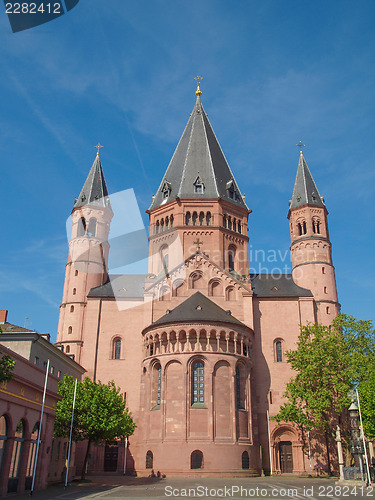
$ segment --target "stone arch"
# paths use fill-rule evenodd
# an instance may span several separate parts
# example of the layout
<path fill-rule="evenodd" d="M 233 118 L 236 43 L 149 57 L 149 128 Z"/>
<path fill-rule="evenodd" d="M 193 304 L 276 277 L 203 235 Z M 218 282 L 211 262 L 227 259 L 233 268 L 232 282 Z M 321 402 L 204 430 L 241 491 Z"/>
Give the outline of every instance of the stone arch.
<path fill-rule="evenodd" d="M 176 297 L 179 296 L 185 296 L 186 294 L 186 284 L 184 280 L 180 278 L 177 279 L 172 282 L 172 296 Z"/>
<path fill-rule="evenodd" d="M 221 280 L 218 278 L 215 278 L 211 279 L 208 285 L 208 295 L 211 296 L 222 296 L 223 294 L 223 288 Z"/>
<path fill-rule="evenodd" d="M 189 288 L 192 289 L 199 289 L 203 288 L 204 285 L 203 281 L 203 275 L 202 271 L 196 270 L 194 270 L 189 276 Z"/>
<path fill-rule="evenodd" d="M 225 294 L 225 299 L 228 301 L 235 301 L 236 299 L 236 294 L 234 286 L 230 285 L 226 287 Z"/>

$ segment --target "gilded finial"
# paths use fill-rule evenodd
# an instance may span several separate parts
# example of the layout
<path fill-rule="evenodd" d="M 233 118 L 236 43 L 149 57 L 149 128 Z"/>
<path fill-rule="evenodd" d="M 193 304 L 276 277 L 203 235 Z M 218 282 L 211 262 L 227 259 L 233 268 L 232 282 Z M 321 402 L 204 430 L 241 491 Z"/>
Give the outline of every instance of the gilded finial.
<path fill-rule="evenodd" d="M 93 147 L 97 148 L 97 156 L 99 156 L 99 152 L 100 148 L 104 147 L 100 144 L 100 142 L 98 142 L 98 144 L 95 146 Z"/>
<path fill-rule="evenodd" d="M 298 147 L 299 147 L 300 151 L 301 156 L 303 153 L 302 148 L 305 147 L 305 143 L 304 145 L 301 140 L 300 140 L 298 144 L 295 145 Z"/>
<path fill-rule="evenodd" d="M 202 92 L 200 88 L 200 81 L 204 78 L 202 77 L 198 75 L 198 76 L 193 79 L 197 80 L 197 87 L 196 92 L 195 92 L 197 96 L 201 96 L 202 94 Z"/>

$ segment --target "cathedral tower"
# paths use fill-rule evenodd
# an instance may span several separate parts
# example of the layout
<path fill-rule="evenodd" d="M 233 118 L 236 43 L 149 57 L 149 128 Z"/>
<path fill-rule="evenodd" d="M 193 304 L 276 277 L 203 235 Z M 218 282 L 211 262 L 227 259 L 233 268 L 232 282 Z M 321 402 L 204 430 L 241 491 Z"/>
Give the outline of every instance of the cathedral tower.
<path fill-rule="evenodd" d="M 91 289 L 105 283 L 108 277 L 107 268 L 109 247 L 108 240 L 111 219 L 113 215 L 100 159 L 98 152 L 79 196 L 76 200 L 71 215 L 71 238 L 69 242 L 69 255 L 66 267 L 63 298 L 60 308 L 59 326 L 57 336 L 57 342 L 67 354 L 74 354 L 76 360 L 79 364 L 81 357 L 81 348 L 83 344 L 83 328 L 88 294 Z"/>
<path fill-rule="evenodd" d="M 247 219 L 250 212 L 236 182 L 201 103 L 201 91 L 198 83 L 196 103 L 170 163 L 149 209 L 150 221 L 150 259 L 149 272 L 158 275 L 166 266 L 170 269 L 192 255 L 198 247 L 218 266 L 234 274 L 238 277 L 248 275 L 248 238 Z"/>
<path fill-rule="evenodd" d="M 340 307 L 338 301 L 334 267 L 332 261 L 332 247 L 329 237 L 327 217 L 328 213 L 323 199 L 320 195 L 301 150 L 292 198 L 289 204 L 288 218 L 290 222 L 291 250 L 294 282 L 300 286 L 311 290 L 314 296 L 316 307 L 315 313 L 317 322 L 328 325 L 339 312 Z"/>

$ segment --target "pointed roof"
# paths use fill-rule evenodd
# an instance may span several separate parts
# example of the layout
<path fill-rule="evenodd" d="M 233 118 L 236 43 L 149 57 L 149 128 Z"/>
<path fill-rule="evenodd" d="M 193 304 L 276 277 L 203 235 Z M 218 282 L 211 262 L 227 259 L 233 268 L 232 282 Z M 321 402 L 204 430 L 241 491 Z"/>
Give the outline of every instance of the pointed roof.
<path fill-rule="evenodd" d="M 107 188 L 99 155 L 98 152 L 79 196 L 76 200 L 73 209 L 91 204 L 103 208 L 107 208 L 111 209 Z"/>
<path fill-rule="evenodd" d="M 215 322 L 235 324 L 245 326 L 241 321 L 231 315 L 230 311 L 226 311 L 223 309 L 200 292 L 196 292 L 195 294 L 188 298 L 183 302 L 172 310 L 153 323 L 151 326 L 173 323 L 190 322 Z"/>
<path fill-rule="evenodd" d="M 300 151 L 300 155 L 296 178 L 291 201 L 289 203 L 289 207 L 290 209 L 299 207 L 307 204 L 325 207 L 324 200 L 320 195 L 317 187 L 303 155 L 303 151 Z"/>
<path fill-rule="evenodd" d="M 196 91 L 197 97 L 195 106 L 156 194 L 149 209 L 151 210 L 177 197 L 184 199 L 214 199 L 221 198 L 236 205 L 247 209 L 245 201 L 240 191 L 201 103 L 201 93 L 200 89 Z"/>

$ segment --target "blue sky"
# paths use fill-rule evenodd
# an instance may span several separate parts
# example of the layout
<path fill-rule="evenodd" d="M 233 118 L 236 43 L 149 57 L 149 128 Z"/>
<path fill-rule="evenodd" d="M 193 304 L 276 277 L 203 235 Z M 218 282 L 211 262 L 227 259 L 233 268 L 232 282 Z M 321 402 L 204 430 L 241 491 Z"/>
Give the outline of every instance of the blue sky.
<path fill-rule="evenodd" d="M 159 184 L 195 102 L 195 75 L 202 74 L 202 102 L 252 213 L 249 218 L 251 249 L 274 250 L 284 255 L 290 244 L 287 215 L 300 153 L 295 145 L 301 139 L 306 145 L 304 155 L 327 206 L 339 297 L 344 312 L 363 319 L 374 319 L 375 169 L 374 137 L 375 41 L 373 26 L 375 7 L 374 1 L 251 1 L 228 0 L 172 1 L 82 0 L 66 15 L 34 29 L 12 34 L 6 14 L 0 12 L 0 94 L 1 212 L 0 309 L 8 309 L 10 322 L 27 326 L 55 337 L 67 255 L 65 224 L 94 159 L 96 142 L 102 142 L 101 158 L 108 187 L 111 193 L 133 188 L 146 224 L 146 210 Z"/>

